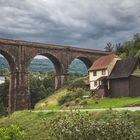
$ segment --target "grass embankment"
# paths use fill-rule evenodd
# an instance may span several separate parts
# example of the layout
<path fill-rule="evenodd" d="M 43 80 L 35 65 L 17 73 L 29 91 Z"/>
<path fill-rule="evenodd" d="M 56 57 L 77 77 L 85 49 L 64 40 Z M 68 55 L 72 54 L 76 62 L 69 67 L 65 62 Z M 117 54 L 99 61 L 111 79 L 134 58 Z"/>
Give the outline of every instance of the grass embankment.
<path fill-rule="evenodd" d="M 35 109 L 40 109 L 38 110 L 45 109 L 52 110 L 56 109 L 60 109 L 62 107 L 58 105 L 58 99 L 59 99 L 63 96 L 67 94 L 68 90 L 67 92 L 67 87 L 66 86 L 58 90 L 52 95 L 42 100 L 35 105 Z"/>
<path fill-rule="evenodd" d="M 129 97 L 124 97 L 126 98 L 107 98 L 101 99 L 93 98 L 85 99 L 81 99 L 78 104 L 77 104 L 75 100 L 68 102 L 70 108 L 71 105 L 72 106 L 80 105 L 84 108 L 86 109 L 97 108 L 114 108 L 125 107 L 140 106 L 140 97 L 133 98 Z M 58 103 L 58 101 L 60 98 L 68 93 L 68 91 L 67 87 L 64 87 L 62 88 L 57 91 L 52 95 L 36 104 L 35 109 L 50 110 L 64 109 L 62 105 L 61 107 Z M 83 102 L 85 102 L 87 103 L 83 105 Z"/>
<path fill-rule="evenodd" d="M 81 100 L 80 102 L 86 101 L 88 103 L 85 105 L 83 105 L 83 108 L 90 108 L 88 109 L 95 108 L 114 108 L 125 107 L 129 107 L 140 106 L 140 97 L 134 98 L 126 97 L 128 98 L 124 97 L 126 98 L 110 98 L 98 99 L 94 98 L 86 99 Z M 76 105 L 75 102 L 76 101 L 72 101 L 71 103 L 70 101 L 70 105 Z"/>
<path fill-rule="evenodd" d="M 58 114 L 60 114 L 59 112 L 41 112 L 23 111 L 19 111 L 21 112 L 16 112 L 10 116 L 5 118 L 1 118 L 0 121 L 0 127 L 7 127 L 11 125 L 12 124 L 16 125 L 26 132 L 27 134 L 27 140 L 45 140 L 47 135 L 48 131 L 46 123 L 51 119 L 55 118 Z M 102 118 L 105 120 L 109 118 L 112 113 L 111 112 L 113 111 L 99 111 L 97 112 L 90 112 L 92 113 L 91 115 L 93 118 L 94 119 L 98 120 Z M 138 129 L 140 129 L 140 111 L 132 112 L 127 111 L 129 112 L 129 117 L 135 124 Z M 126 110 L 123 114 L 125 118 L 125 114 L 128 114 Z M 61 112 L 61 114 L 66 114 L 65 113 L 65 112 Z M 87 112 L 83 112 L 81 113 L 85 113 Z M 66 112 L 69 113 L 71 112 Z"/>
<path fill-rule="evenodd" d="M 82 97 L 88 95 L 90 96 L 90 92 L 85 85 L 85 81 L 87 80 L 87 77 L 81 77 L 83 78 L 78 78 L 71 81 L 66 85 L 62 88 L 53 93 L 52 95 L 42 100 L 36 104 L 35 109 L 50 110 L 66 109 L 71 108 L 78 108 L 78 107 L 86 109 L 97 108 L 114 108 L 125 107 L 140 106 L 140 97 L 133 98 L 129 97 L 121 98 L 106 98 L 102 99 L 98 98 L 93 98 L 93 97 L 86 99 Z M 57 103 L 62 99 L 61 102 Z M 79 95 L 78 97 L 75 95 Z M 63 99 L 61 98 L 64 97 Z"/>

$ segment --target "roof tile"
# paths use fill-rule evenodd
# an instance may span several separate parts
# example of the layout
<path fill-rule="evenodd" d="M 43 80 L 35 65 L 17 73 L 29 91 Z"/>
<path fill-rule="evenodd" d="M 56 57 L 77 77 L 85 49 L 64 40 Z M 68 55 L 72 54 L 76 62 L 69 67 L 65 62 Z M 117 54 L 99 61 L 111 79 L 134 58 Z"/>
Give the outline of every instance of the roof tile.
<path fill-rule="evenodd" d="M 103 56 L 96 60 L 90 68 L 89 71 L 98 70 L 102 69 L 106 69 L 111 62 L 114 58 L 118 58 L 118 56 L 114 54 L 110 54 L 110 55 Z"/>

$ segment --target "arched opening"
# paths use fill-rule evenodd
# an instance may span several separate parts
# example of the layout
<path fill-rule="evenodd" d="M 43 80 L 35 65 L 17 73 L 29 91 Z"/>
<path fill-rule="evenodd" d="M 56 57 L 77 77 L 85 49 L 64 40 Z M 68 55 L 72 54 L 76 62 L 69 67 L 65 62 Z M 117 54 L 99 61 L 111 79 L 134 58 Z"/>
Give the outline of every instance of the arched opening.
<path fill-rule="evenodd" d="M 10 86 L 11 76 L 11 72 L 12 72 L 14 68 L 14 64 L 13 60 L 11 56 L 5 52 L 1 50 L 0 51 L 0 116 L 3 115 L 7 115 L 8 111 L 9 103 L 9 96 Z"/>
<path fill-rule="evenodd" d="M 87 76 L 88 74 L 88 70 L 92 64 L 92 63 L 89 59 L 82 57 L 78 57 L 74 59 L 69 66 L 69 74 L 71 78 L 78 77 Z"/>
<path fill-rule="evenodd" d="M 84 57 L 78 57 L 76 58 L 80 60 L 86 65 L 87 69 L 89 69 L 91 67 L 92 63 L 88 58 Z"/>
<path fill-rule="evenodd" d="M 31 108 L 34 108 L 35 104 L 40 100 L 49 96 L 54 92 L 56 88 L 55 81 L 55 76 L 60 74 L 61 72 L 61 66 L 59 62 L 53 55 L 47 54 L 42 54 L 34 57 L 31 62 L 29 68 L 29 83 L 30 87 L 31 101 Z"/>

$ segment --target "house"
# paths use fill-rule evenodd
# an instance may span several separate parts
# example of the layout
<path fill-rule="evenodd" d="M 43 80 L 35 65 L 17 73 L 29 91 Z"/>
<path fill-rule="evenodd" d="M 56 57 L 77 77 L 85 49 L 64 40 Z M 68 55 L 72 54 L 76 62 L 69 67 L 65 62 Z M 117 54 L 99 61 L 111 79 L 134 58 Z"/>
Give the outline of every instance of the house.
<path fill-rule="evenodd" d="M 100 88 L 102 87 L 100 86 L 108 86 L 104 83 L 106 82 L 104 82 L 111 72 L 114 66 L 118 59 L 119 61 L 120 59 L 117 55 L 113 54 L 112 54 L 104 56 L 103 56 L 96 60 L 90 68 L 89 71 L 89 78 L 90 86 L 90 90 L 94 91 Z M 102 91 L 100 90 L 100 92 L 104 92 Z M 103 90 L 103 87 L 102 88 Z"/>
<path fill-rule="evenodd" d="M 112 71 L 108 78 L 109 82 L 109 93 L 110 93 L 112 97 L 133 97 L 140 96 L 140 58 L 132 58 L 134 59 L 119 60 L 115 65 L 115 66 Z"/>

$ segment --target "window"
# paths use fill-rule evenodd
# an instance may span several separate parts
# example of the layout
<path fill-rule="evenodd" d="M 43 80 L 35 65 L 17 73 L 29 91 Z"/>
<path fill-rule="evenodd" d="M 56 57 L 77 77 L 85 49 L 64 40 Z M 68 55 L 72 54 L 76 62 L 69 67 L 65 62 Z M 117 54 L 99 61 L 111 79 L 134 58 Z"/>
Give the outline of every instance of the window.
<path fill-rule="evenodd" d="M 97 84 L 97 81 L 94 81 L 94 85 L 96 88 Z"/>
<path fill-rule="evenodd" d="M 97 72 L 95 71 L 93 71 L 93 76 L 96 76 L 97 74 Z"/>
<path fill-rule="evenodd" d="M 105 75 L 106 74 L 106 70 L 102 70 L 102 75 Z"/>

